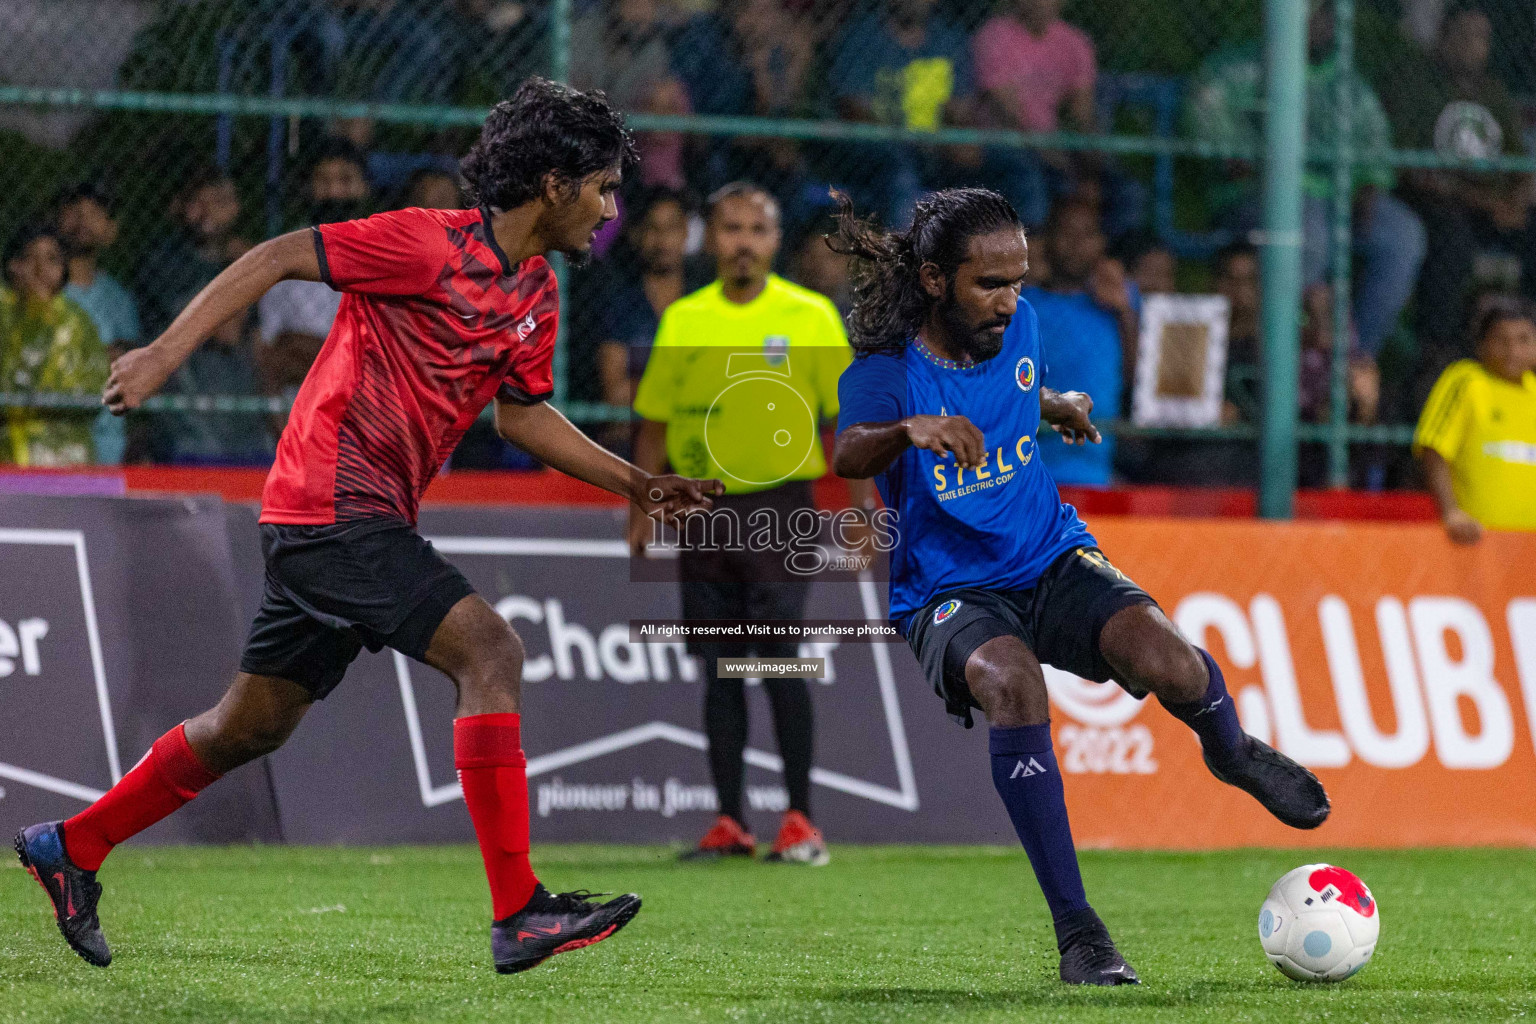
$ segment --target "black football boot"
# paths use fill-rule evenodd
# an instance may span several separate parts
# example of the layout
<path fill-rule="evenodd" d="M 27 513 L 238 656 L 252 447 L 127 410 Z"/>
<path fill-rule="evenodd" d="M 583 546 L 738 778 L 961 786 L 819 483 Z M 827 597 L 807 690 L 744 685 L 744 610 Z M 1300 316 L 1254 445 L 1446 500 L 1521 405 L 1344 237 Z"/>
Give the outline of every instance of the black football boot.
<path fill-rule="evenodd" d="M 590 897 L 602 895 L 583 891 L 552 894 L 540 883 L 524 909 L 492 924 L 492 944 L 495 969 L 500 973 L 516 973 L 533 968 L 552 956 L 589 946 L 611 936 L 630 921 L 641 909 L 641 897 L 629 893 L 603 903 L 592 902 Z"/>
<path fill-rule="evenodd" d="M 111 953 L 99 923 L 97 907 L 102 890 L 96 879 L 96 872 L 80 869 L 70 859 L 64 845 L 61 822 L 49 822 L 28 827 L 17 834 L 14 845 L 21 863 L 40 884 L 50 899 L 58 928 L 68 944 L 85 961 L 95 966 L 106 967 L 111 963 Z"/>
<path fill-rule="evenodd" d="M 1243 790 L 1253 796 L 1275 817 L 1288 826 L 1299 829 L 1315 829 L 1326 820 L 1330 812 L 1330 801 L 1323 786 L 1314 774 L 1293 760 L 1249 735 L 1245 747 L 1230 759 L 1215 761 L 1208 755 L 1203 755 L 1208 768 L 1218 780 Z"/>
<path fill-rule="evenodd" d="M 1070 984 L 1109 986 L 1140 983 L 1138 976 L 1117 950 L 1106 927 L 1096 913 L 1091 908 L 1068 915 L 1056 924 L 1061 980 Z"/>

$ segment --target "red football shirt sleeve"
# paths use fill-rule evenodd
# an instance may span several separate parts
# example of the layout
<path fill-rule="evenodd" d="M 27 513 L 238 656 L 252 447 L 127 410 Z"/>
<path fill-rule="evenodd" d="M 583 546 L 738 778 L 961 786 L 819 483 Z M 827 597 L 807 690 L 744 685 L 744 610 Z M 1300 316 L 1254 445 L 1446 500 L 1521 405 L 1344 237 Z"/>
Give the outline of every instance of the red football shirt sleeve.
<path fill-rule="evenodd" d="M 559 315 L 558 290 L 551 273 L 551 280 L 530 314 L 534 321 L 534 326 L 510 367 L 497 393 L 498 399 L 524 405 L 532 405 L 547 400 L 553 391 L 552 359 L 558 331 Z"/>
<path fill-rule="evenodd" d="M 313 229 L 322 281 L 337 291 L 379 295 L 423 295 L 436 286 L 444 266 L 449 263 L 451 245 L 445 226 L 424 210 L 410 209 L 378 214 L 364 219 L 321 225 Z"/>

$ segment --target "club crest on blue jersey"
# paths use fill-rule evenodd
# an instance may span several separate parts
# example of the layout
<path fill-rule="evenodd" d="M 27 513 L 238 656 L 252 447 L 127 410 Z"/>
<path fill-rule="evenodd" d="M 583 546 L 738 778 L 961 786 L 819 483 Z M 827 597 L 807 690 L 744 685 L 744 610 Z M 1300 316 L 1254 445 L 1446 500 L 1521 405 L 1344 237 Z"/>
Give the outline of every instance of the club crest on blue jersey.
<path fill-rule="evenodd" d="M 1034 387 L 1036 379 L 1036 373 L 1034 361 L 1027 356 L 1020 359 L 1016 365 L 1015 372 L 1016 381 L 1021 390 L 1027 393 Z"/>
<path fill-rule="evenodd" d="M 951 617 L 960 609 L 962 602 L 954 599 L 949 599 L 935 609 L 932 619 L 934 625 L 939 625 Z"/>

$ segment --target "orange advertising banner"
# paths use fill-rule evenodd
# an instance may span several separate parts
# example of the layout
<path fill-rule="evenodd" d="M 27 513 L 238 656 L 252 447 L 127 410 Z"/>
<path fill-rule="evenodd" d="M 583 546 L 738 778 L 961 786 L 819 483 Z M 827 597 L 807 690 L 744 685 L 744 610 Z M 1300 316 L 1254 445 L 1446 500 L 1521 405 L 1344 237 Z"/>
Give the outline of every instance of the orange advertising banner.
<path fill-rule="evenodd" d="M 1074 833 L 1080 846 L 1200 848 L 1258 845 L 1536 845 L 1536 535 L 1488 535 L 1472 549 L 1452 546 L 1438 528 L 1425 525 L 1236 522 L 1097 518 L 1090 525 L 1109 559 L 1151 593 L 1186 636 L 1209 650 L 1222 666 L 1245 729 L 1313 769 L 1331 794 L 1333 813 L 1314 833 L 1293 831 L 1272 820 L 1252 799 L 1234 789 L 1210 786 L 1194 735 L 1150 700 L 1139 703 L 1112 684 L 1094 684 L 1048 668 L 1057 754 L 1064 773 Z"/>

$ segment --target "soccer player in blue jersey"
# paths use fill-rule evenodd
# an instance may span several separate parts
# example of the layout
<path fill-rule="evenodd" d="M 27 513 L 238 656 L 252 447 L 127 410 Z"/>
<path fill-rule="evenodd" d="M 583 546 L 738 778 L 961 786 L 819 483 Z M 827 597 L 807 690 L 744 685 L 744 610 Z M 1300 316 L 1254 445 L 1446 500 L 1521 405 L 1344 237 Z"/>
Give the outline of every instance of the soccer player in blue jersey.
<path fill-rule="evenodd" d="M 857 301 L 849 319 L 856 358 L 842 376 L 835 473 L 851 480 L 873 477 L 887 506 L 897 512 L 897 545 L 891 554 L 890 612 L 951 714 L 970 726 L 972 707 L 987 715 L 993 779 L 1032 865 L 1053 917 L 1064 982 L 1109 985 L 1139 982 L 1085 898 L 1051 739 L 1043 662 L 1095 681 L 1113 680 L 1138 698 L 1154 693 L 1167 710 L 1195 730 L 1215 778 L 1247 791 L 1278 819 L 1295 828 L 1316 828 L 1330 813 L 1326 791 L 1308 770 L 1242 731 L 1217 662 L 1178 633 L 1152 598 L 1110 563 L 1040 461 L 1035 436 L 1043 420 L 1069 443 L 1099 443 L 1089 396 L 1040 387 L 1043 356 L 1035 312 L 1020 296 L 1027 268 L 1027 244 L 1018 216 L 1002 195 L 978 188 L 935 192 L 918 203 L 910 229 L 890 234 L 857 219 L 845 197 L 831 248 L 854 259 Z"/>

